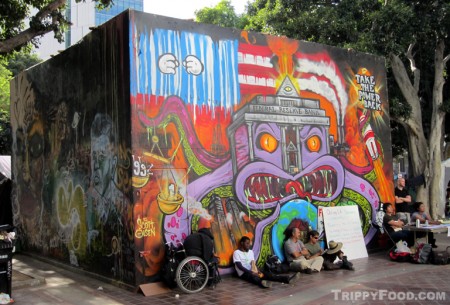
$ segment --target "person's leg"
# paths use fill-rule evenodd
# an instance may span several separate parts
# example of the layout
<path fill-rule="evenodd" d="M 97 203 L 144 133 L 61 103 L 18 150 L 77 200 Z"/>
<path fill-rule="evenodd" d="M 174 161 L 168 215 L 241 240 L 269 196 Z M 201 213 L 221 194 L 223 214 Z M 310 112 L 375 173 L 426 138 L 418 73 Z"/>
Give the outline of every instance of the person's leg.
<path fill-rule="evenodd" d="M 431 244 L 433 248 L 437 248 L 438 246 L 436 244 L 436 239 L 434 238 L 434 234 L 433 232 L 429 232 L 428 235 L 428 240 L 430 244 Z"/>
<path fill-rule="evenodd" d="M 289 284 L 291 280 L 292 279 L 296 277 L 296 273 L 292 275 L 281 275 L 269 273 L 265 273 L 264 271 L 264 275 L 263 280 L 273 281 L 278 282 Z"/>
<path fill-rule="evenodd" d="M 240 278 L 245 280 L 249 282 L 257 285 L 262 286 L 262 279 L 258 276 L 252 274 L 244 273 L 244 274 L 240 276 Z"/>
<path fill-rule="evenodd" d="M 310 267 L 313 271 L 320 272 L 321 268 L 322 268 L 323 262 L 324 261 L 323 257 L 319 256 L 309 260 L 310 263 Z"/>
<path fill-rule="evenodd" d="M 309 264 L 308 264 L 306 259 L 302 256 L 299 258 L 298 258 L 292 262 L 291 262 L 289 266 L 290 270 L 297 272 L 303 271 L 309 269 Z"/>

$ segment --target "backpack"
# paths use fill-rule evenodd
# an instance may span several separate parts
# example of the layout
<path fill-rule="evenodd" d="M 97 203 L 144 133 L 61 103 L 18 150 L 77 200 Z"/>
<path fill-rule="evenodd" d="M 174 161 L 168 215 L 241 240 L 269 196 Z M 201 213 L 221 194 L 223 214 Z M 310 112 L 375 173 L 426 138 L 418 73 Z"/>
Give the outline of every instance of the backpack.
<path fill-rule="evenodd" d="M 432 252 L 432 248 L 431 244 L 427 244 L 421 243 L 417 248 L 416 252 L 413 257 L 412 261 L 416 263 L 424 264 L 428 263 Z"/>
<path fill-rule="evenodd" d="M 384 233 L 383 222 L 385 214 L 385 212 L 383 208 L 383 204 L 381 202 L 380 205 L 379 209 L 376 213 L 375 223 L 374 221 L 375 226 L 379 229 L 381 234 L 383 234 Z"/>
<path fill-rule="evenodd" d="M 391 250 L 389 254 L 391 260 L 398 262 L 410 262 L 411 260 L 411 254 L 407 252 L 398 252 L 394 250 Z"/>
<path fill-rule="evenodd" d="M 289 272 L 289 266 L 282 264 L 281 260 L 275 255 L 269 255 L 266 260 L 265 265 L 264 263 L 264 268 L 268 273 L 277 274 L 285 273 Z"/>
<path fill-rule="evenodd" d="M 439 265 L 443 265 L 450 264 L 450 246 L 448 247 L 447 247 L 445 251 L 432 251 L 431 255 L 430 256 L 430 261 L 432 264 Z"/>

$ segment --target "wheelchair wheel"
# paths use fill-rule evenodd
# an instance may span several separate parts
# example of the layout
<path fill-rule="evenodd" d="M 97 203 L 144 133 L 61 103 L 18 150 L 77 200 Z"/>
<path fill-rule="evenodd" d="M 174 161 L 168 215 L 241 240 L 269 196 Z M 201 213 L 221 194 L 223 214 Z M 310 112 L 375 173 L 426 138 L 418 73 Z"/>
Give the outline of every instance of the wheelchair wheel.
<path fill-rule="evenodd" d="M 178 286 L 183 292 L 190 293 L 195 293 L 201 291 L 206 285 L 208 281 L 209 277 L 209 272 L 207 264 L 200 258 L 195 256 L 191 256 L 184 259 L 179 265 L 176 272 L 176 281 Z"/>

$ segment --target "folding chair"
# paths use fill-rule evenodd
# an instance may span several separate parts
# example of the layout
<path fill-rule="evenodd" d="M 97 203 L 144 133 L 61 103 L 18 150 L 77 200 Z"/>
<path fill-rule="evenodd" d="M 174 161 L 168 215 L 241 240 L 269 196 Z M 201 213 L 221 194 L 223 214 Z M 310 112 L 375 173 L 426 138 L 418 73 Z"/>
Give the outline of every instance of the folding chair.
<path fill-rule="evenodd" d="M 384 232 L 389 238 L 393 245 L 389 248 L 388 253 L 395 248 L 396 244 L 396 243 L 389 233 L 385 226 L 383 225 L 382 227 L 384 231 Z"/>

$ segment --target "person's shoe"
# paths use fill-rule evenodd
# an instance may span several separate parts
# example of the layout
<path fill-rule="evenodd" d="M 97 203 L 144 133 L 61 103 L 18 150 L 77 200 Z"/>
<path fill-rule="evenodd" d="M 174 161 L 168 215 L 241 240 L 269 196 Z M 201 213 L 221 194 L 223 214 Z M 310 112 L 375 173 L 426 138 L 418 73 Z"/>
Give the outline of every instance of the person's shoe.
<path fill-rule="evenodd" d="M 437 248 L 439 247 L 435 244 L 432 244 L 432 248 Z"/>
<path fill-rule="evenodd" d="M 312 269 L 308 268 L 306 268 L 305 270 L 304 268 L 304 273 L 308 274 L 312 274 Z"/>
<path fill-rule="evenodd" d="M 271 288 L 272 286 L 272 282 L 266 280 L 262 280 L 261 282 L 261 286 L 264 288 Z"/>
<path fill-rule="evenodd" d="M 313 269 L 312 268 L 312 273 L 319 273 L 319 270 Z"/>
<path fill-rule="evenodd" d="M 299 278 L 300 280 L 301 275 L 300 272 L 297 272 L 295 273 L 289 277 L 288 284 L 295 283 Z"/>

